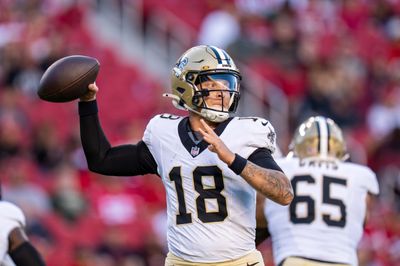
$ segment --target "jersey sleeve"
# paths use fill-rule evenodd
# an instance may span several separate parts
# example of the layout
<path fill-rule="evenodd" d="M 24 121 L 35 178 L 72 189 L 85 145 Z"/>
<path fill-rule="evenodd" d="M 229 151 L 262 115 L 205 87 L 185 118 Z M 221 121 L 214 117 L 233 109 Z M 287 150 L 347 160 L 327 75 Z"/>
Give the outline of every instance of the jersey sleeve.
<path fill-rule="evenodd" d="M 157 165 L 160 163 L 160 151 L 162 150 L 161 145 L 161 138 L 164 136 L 163 133 L 168 130 L 165 126 L 165 120 L 167 120 L 160 117 L 164 116 L 162 114 L 158 114 L 153 117 L 149 122 L 146 127 L 142 140 L 146 145 L 149 151 L 156 162 Z M 159 171 L 159 167 L 157 166 L 157 172 Z"/>
<path fill-rule="evenodd" d="M 151 151 L 152 151 L 154 147 L 154 143 L 152 143 L 152 135 L 155 122 L 156 124 L 157 116 L 156 116 L 152 118 L 147 125 L 142 139 L 149 149 Z"/>
<path fill-rule="evenodd" d="M 13 261 L 9 255 L 10 254 L 5 254 L 4 258 L 0 265 L 3 266 L 16 266 L 16 265 Z"/>
<path fill-rule="evenodd" d="M 372 194 L 377 195 L 379 194 L 379 184 L 377 180 L 376 174 L 369 168 L 367 168 L 366 171 L 366 178 L 365 185 L 368 192 Z"/>
<path fill-rule="evenodd" d="M 268 149 L 273 155 L 276 150 L 276 135 L 275 130 L 271 123 L 267 120 L 263 118 L 255 117 L 253 118 L 241 118 L 237 119 L 241 122 L 240 129 L 247 131 L 245 134 L 249 135 L 249 145 L 257 149 L 262 148 Z"/>
<path fill-rule="evenodd" d="M 177 129 L 178 125 L 182 118 L 183 117 L 171 114 L 165 113 L 156 115 L 151 119 L 147 125 L 142 139 L 152 153 L 157 149 L 160 144 L 160 139 L 166 137 L 171 137 L 171 134 L 175 136 L 175 132 Z"/>

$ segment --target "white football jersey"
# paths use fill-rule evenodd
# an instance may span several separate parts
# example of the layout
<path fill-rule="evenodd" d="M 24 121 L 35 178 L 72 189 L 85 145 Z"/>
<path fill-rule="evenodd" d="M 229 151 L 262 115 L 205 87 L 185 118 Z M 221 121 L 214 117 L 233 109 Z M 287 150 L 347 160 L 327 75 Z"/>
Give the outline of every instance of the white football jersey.
<path fill-rule="evenodd" d="M 5 261 L 8 253 L 9 243 L 8 239 L 10 232 L 14 229 L 18 227 L 25 227 L 25 217 L 21 209 L 15 205 L 9 202 L 4 201 L 0 201 L 0 262 Z"/>
<path fill-rule="evenodd" d="M 297 158 L 283 158 L 276 161 L 291 181 L 295 195 L 295 197 L 290 206 L 281 206 L 267 199 L 265 210 L 272 239 L 274 260 L 277 265 L 285 258 L 291 256 L 298 256 L 320 260 L 354 265 L 358 265 L 356 250 L 363 232 L 363 225 L 366 213 L 366 193 L 379 194 L 379 187 L 375 174 L 367 167 L 337 160 L 323 160 L 316 158 L 301 160 Z"/>
<path fill-rule="evenodd" d="M 193 262 L 219 262 L 239 258 L 249 253 L 255 249 L 255 214 L 256 192 L 243 178 L 236 174 L 212 152 L 207 149 L 208 145 L 204 140 L 196 145 L 188 134 L 188 119 L 166 114 L 156 116 L 148 123 L 143 139 L 157 163 L 159 173 L 165 186 L 167 197 L 168 231 L 167 235 L 169 250 L 175 255 L 185 260 Z M 236 153 L 247 159 L 257 148 L 266 148 L 274 152 L 275 146 L 275 135 L 274 128 L 267 120 L 259 118 L 240 118 L 236 117 L 219 124 L 215 131 L 229 148 Z"/>

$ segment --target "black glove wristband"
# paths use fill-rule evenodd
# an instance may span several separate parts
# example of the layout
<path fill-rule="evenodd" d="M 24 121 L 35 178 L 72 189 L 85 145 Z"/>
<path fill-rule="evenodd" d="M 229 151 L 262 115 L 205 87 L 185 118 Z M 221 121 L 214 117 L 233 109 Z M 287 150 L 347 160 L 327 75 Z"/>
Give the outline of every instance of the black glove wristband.
<path fill-rule="evenodd" d="M 239 155 L 237 154 L 235 154 L 235 158 L 231 165 L 228 167 L 239 176 L 245 167 L 247 163 L 247 160 Z"/>
<path fill-rule="evenodd" d="M 91 115 L 99 113 L 98 112 L 97 101 L 95 100 L 91 101 L 87 101 L 89 102 L 80 101 L 78 104 L 79 110 L 79 115 L 82 117 Z"/>
<path fill-rule="evenodd" d="M 270 237 L 270 233 L 268 229 L 269 228 L 256 228 L 256 236 L 255 240 L 256 246 L 257 246 L 263 242 L 263 241 L 269 237 Z"/>

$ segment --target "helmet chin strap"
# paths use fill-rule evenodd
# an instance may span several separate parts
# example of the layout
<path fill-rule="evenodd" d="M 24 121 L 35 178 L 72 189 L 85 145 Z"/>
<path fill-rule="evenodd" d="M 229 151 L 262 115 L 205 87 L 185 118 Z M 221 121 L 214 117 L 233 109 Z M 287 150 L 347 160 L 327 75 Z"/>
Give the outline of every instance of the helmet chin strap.
<path fill-rule="evenodd" d="M 202 109 L 200 112 L 190 107 L 186 104 L 182 102 L 181 101 L 180 97 L 177 96 L 173 94 L 168 93 L 164 93 L 162 97 L 167 97 L 172 99 L 172 102 L 174 106 L 178 109 L 184 110 L 188 110 L 197 114 L 212 122 L 219 123 L 223 122 L 229 118 L 229 114 L 227 113 L 210 110 L 206 109 Z"/>
<path fill-rule="evenodd" d="M 206 109 L 202 109 L 200 113 L 200 115 L 204 117 L 206 119 L 212 122 L 220 123 L 228 119 L 230 114 L 221 112 Z"/>

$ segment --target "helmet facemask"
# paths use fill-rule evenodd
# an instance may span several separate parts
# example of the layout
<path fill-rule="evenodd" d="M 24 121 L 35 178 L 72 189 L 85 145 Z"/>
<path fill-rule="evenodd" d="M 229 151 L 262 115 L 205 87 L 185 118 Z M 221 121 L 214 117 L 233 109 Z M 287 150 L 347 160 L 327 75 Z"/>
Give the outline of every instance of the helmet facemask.
<path fill-rule="evenodd" d="M 210 71 L 206 72 L 203 72 L 198 75 L 194 83 L 194 87 L 195 89 L 192 100 L 192 104 L 196 109 L 195 111 L 208 120 L 215 122 L 221 122 L 227 119 L 231 113 L 235 112 L 237 108 L 240 96 L 239 89 L 240 76 L 235 73 L 227 72 Z"/>

